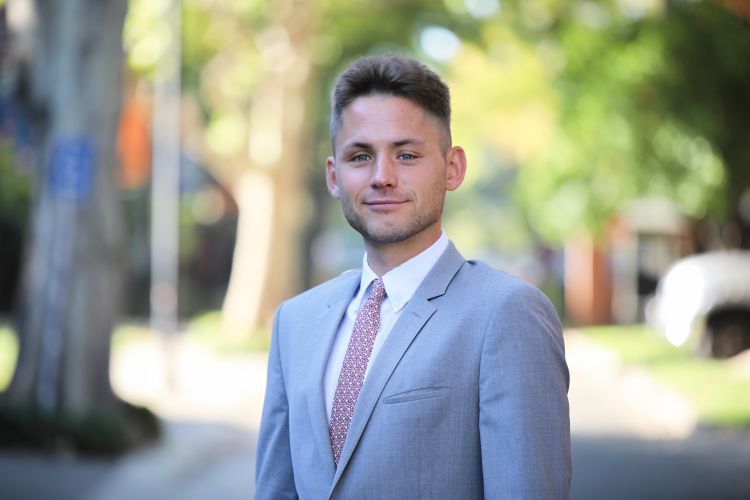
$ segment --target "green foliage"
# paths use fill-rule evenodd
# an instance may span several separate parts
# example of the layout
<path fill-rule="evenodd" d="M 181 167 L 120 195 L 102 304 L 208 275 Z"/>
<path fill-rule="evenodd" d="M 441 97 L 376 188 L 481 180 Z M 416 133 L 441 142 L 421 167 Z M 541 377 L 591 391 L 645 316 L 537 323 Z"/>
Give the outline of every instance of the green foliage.
<path fill-rule="evenodd" d="M 654 111 L 671 116 L 695 136 L 704 138 L 722 160 L 726 169 L 726 190 L 730 209 L 742 191 L 750 186 L 750 148 L 746 139 L 750 134 L 750 66 L 750 24 L 716 2 L 703 1 L 695 3 L 681 3 L 660 24 L 664 35 L 665 69 L 655 82 L 661 98 Z"/>
<path fill-rule="evenodd" d="M 746 90 L 750 82 L 750 69 L 743 61 L 750 60 L 750 31 L 740 20 L 715 2 L 677 2 L 664 12 L 655 11 L 627 17 L 612 3 L 598 4 L 596 16 L 586 12 L 590 3 L 572 2 L 570 11 L 561 12 L 546 36 L 550 36 L 566 62 L 551 82 L 559 95 L 558 128 L 548 147 L 521 170 L 517 198 L 527 210 L 532 226 L 550 241 L 561 241 L 581 228 L 597 234 L 623 203 L 635 197 L 656 196 L 673 200 L 687 214 L 698 218 L 718 214 L 737 201 L 739 192 L 750 185 L 746 167 L 750 153 L 741 138 L 750 134 L 750 101 Z"/>
<path fill-rule="evenodd" d="M 4 138 L 0 138 L 0 221 L 5 220 L 21 228 L 26 217 L 31 197 L 31 183 L 30 176 L 17 167 L 13 146 Z"/>
<path fill-rule="evenodd" d="M 724 214 L 750 184 L 750 152 L 746 138 L 750 136 L 750 40 L 748 25 L 715 1 L 658 2 L 620 1 L 507 0 L 485 15 L 471 14 L 462 0 L 386 2 L 326 0 L 307 5 L 309 27 L 302 40 L 291 40 L 299 26 L 284 19 L 287 2 L 270 0 L 187 0 L 182 3 L 182 70 L 184 90 L 198 98 L 206 123 L 206 145 L 221 158 L 235 158 L 230 169 L 247 168 L 248 137 L 268 127 L 253 127 L 255 99 L 264 82 L 278 77 L 278 70 L 294 51 L 310 50 L 303 121 L 297 129 L 284 132 L 312 138 L 309 156 L 298 160 L 310 175 L 310 187 L 320 212 L 326 202 L 321 165 L 330 148 L 327 128 L 329 96 L 334 78 L 353 58 L 362 54 L 395 51 L 415 55 L 437 67 L 447 78 L 453 91 L 455 140 L 469 151 L 470 167 L 465 186 L 452 197 L 447 225 L 464 234 L 469 247 L 512 252 L 525 251 L 534 244 L 527 225 L 549 242 L 558 243 L 580 230 L 598 233 L 628 200 L 652 195 L 673 200 L 687 214 L 698 218 Z M 164 36 L 154 2 L 139 0 L 131 2 L 125 38 L 133 69 L 147 71 L 164 48 Z M 463 42 L 457 56 L 446 62 L 429 61 L 419 42 L 423 28 L 434 25 L 448 28 Z M 505 200 L 510 192 L 522 210 L 509 206 Z M 518 169 L 517 182 L 505 171 Z"/>
<path fill-rule="evenodd" d="M 750 427 L 750 401 L 746 396 L 750 391 L 750 375 L 742 370 L 740 364 L 727 360 L 696 358 L 686 351 L 674 347 L 655 331 L 641 325 L 628 326 L 600 327 L 582 329 L 581 332 L 589 339 L 613 351 L 625 365 L 645 367 L 656 380 L 680 393 L 695 406 L 700 421 L 708 425 L 738 427 Z"/>

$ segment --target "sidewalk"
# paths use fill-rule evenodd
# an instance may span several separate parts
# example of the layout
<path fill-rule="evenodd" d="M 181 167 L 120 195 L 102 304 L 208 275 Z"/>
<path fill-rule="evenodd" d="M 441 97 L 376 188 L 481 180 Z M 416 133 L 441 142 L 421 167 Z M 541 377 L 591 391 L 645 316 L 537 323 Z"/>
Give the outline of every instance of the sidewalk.
<path fill-rule="evenodd" d="M 129 345 L 113 354 L 112 371 L 113 386 L 123 398 L 149 406 L 164 419 L 166 431 L 163 442 L 112 461 L 41 455 L 0 452 L 0 496 L 6 500 L 202 500 L 251 498 L 254 486 L 254 449 L 265 383 L 266 356 L 258 354 L 217 358 L 189 341 L 166 350 L 157 338 Z M 593 345 L 572 331 L 566 333 L 567 355 L 571 373 L 570 397 L 574 463 L 573 500 L 726 499 L 750 498 L 750 435 L 746 433 L 720 433 L 694 429 L 695 416 L 687 403 L 656 384 L 643 372 L 625 370 L 609 352 Z M 165 374 L 166 365 L 172 366 L 171 377 Z"/>
<path fill-rule="evenodd" d="M 137 451 L 115 460 L 54 456 L 17 452 L 0 452 L 0 497 L 6 500 L 206 500 L 218 499 L 235 500 L 252 498 L 254 486 L 255 433 L 226 424 L 166 421 L 164 438 L 158 445 Z"/>
<path fill-rule="evenodd" d="M 678 394 L 654 382 L 645 370 L 624 367 L 612 352 L 591 342 L 574 330 L 568 330 L 565 335 L 566 355 L 571 375 L 569 396 L 571 412 L 571 429 L 573 434 L 582 436 L 603 435 L 626 436 L 644 439 L 676 439 L 685 438 L 693 432 L 697 424 L 697 416 L 690 404 Z"/>
<path fill-rule="evenodd" d="M 236 500 L 253 498 L 255 447 L 265 385 L 267 355 L 263 354 L 244 354 L 240 356 L 214 356 L 200 345 L 185 339 L 167 347 L 159 337 L 154 336 L 117 348 L 112 356 L 111 373 L 113 388 L 123 398 L 154 410 L 162 419 L 164 433 L 161 441 L 153 446 L 132 452 L 114 460 L 0 451 L 0 497 L 4 500 Z"/>

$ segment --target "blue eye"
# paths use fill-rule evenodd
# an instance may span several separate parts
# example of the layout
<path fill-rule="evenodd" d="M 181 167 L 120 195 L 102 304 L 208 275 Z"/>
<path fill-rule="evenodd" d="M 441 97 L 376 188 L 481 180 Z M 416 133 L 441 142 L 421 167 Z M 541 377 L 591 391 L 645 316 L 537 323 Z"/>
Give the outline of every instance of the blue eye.
<path fill-rule="evenodd" d="M 359 162 L 368 161 L 369 159 L 369 155 L 363 154 L 357 154 L 352 157 L 352 161 Z"/>
<path fill-rule="evenodd" d="M 408 153 L 404 153 L 398 156 L 399 159 L 407 161 L 413 160 L 417 157 L 415 155 Z"/>

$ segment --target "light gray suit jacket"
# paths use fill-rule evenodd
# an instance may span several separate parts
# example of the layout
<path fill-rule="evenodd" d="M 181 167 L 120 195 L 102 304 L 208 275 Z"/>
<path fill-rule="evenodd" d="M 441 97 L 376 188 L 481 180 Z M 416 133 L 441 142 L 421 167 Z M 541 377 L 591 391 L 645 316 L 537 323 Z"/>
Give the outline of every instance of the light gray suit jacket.
<path fill-rule="evenodd" d="M 268 381 L 258 445 L 256 469 L 256 499 L 300 498 L 305 499 L 567 499 L 569 495 L 571 472 L 569 415 L 567 395 L 569 379 L 560 324 L 552 305 L 538 289 L 480 262 L 466 261 L 451 244 L 409 301 L 371 367 L 358 399 L 338 468 L 334 464 L 329 437 L 323 389 L 324 373 L 332 343 L 343 315 L 358 286 L 361 274 L 353 272 L 337 277 L 282 304 L 276 313 L 268 369 Z"/>

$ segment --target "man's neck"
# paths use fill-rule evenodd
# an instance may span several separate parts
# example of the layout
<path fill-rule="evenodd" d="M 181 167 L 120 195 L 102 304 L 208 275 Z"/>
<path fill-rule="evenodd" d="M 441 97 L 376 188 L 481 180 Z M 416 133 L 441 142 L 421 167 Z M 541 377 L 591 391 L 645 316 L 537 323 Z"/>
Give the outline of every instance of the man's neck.
<path fill-rule="evenodd" d="M 424 231 L 406 240 L 395 243 L 379 245 L 365 240 L 365 246 L 367 253 L 367 261 L 371 269 L 380 277 L 427 249 L 438 240 L 441 234 L 441 228 L 438 224 L 434 229 Z"/>

